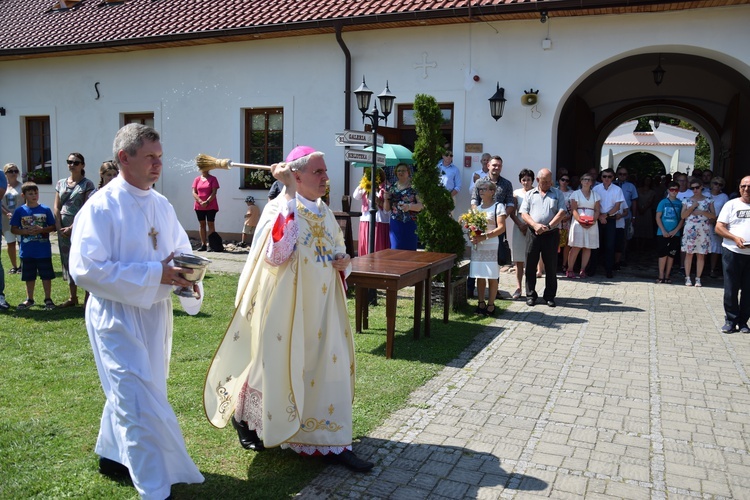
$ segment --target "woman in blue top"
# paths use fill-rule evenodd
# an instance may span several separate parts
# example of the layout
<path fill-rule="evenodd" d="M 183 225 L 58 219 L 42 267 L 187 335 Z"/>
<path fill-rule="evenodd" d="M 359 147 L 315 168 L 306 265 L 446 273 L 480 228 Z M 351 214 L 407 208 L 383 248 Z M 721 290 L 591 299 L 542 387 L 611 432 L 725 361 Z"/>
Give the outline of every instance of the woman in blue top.
<path fill-rule="evenodd" d="M 684 222 L 681 216 L 682 204 L 677 198 L 680 186 L 677 182 L 673 181 L 668 184 L 668 196 L 658 204 L 655 220 L 658 227 L 657 234 L 657 250 L 659 269 L 659 276 L 656 283 L 671 283 L 670 274 L 674 258 L 679 255 L 680 247 L 680 233 Z"/>
<path fill-rule="evenodd" d="M 417 213 L 422 210 L 423 206 L 416 191 L 411 184 L 411 172 L 409 166 L 402 163 L 397 166 L 395 171 L 397 180 L 389 189 L 385 196 L 384 209 L 390 213 L 390 231 L 391 249 L 417 250 L 416 219 Z"/>

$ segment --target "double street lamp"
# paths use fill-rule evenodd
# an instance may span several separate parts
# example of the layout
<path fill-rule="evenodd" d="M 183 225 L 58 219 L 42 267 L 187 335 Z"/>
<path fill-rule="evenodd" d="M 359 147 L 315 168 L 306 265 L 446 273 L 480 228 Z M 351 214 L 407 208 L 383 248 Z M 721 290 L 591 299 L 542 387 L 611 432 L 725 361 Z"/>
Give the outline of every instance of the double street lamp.
<path fill-rule="evenodd" d="M 372 148 L 372 162 L 371 179 L 369 236 L 368 253 L 373 253 L 375 246 L 375 234 L 377 207 L 376 206 L 376 191 L 377 187 L 376 182 L 377 158 L 377 132 L 379 121 L 382 120 L 387 124 L 387 117 L 391 114 L 396 96 L 391 93 L 388 86 L 388 81 L 383 92 L 377 96 L 380 103 L 380 107 L 382 111 L 378 111 L 377 102 L 373 102 L 373 109 L 369 112 L 370 103 L 373 92 L 366 86 L 364 75 L 363 82 L 354 93 L 356 97 L 358 109 L 361 111 L 364 121 L 365 117 L 369 118 L 371 123 L 373 139 Z"/>

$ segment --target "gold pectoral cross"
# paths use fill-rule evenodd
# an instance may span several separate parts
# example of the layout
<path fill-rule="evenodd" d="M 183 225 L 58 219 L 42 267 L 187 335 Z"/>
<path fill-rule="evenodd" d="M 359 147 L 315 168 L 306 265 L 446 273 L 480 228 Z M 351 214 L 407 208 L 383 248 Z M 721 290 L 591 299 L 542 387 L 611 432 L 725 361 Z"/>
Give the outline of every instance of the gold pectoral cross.
<path fill-rule="evenodd" d="M 157 236 L 159 232 L 155 230 L 155 229 L 152 225 L 151 230 L 148 234 L 152 239 L 154 249 L 157 249 Z"/>

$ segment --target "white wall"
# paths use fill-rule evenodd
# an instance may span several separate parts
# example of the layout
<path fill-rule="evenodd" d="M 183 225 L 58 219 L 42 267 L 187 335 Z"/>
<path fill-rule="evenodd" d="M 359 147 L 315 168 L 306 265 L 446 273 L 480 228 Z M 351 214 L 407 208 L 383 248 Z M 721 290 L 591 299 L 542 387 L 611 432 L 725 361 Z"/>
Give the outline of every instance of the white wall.
<path fill-rule="evenodd" d="M 254 107 L 284 107 L 285 151 L 300 143 L 325 150 L 332 183 L 332 206 L 339 209 L 343 186 L 343 148 L 333 147 L 334 134 L 344 129 L 344 56 L 333 35 L 317 36 L 101 55 L 0 62 L 0 104 L 7 109 L 7 116 L 0 118 L 0 162 L 22 162 L 22 116 L 43 115 L 51 116 L 53 163 L 57 179 L 68 174 L 63 162 L 69 152 L 78 151 L 87 157 L 87 176 L 98 181 L 98 164 L 111 156 L 111 145 L 122 112 L 154 112 L 156 128 L 162 133 L 166 170 L 157 188 L 172 201 L 186 229 L 197 229 L 189 187 L 197 172 L 189 163 L 199 153 L 240 161 L 242 108 Z M 453 150 L 461 171 L 465 189 L 458 198 L 456 216 L 468 206 L 471 173 L 479 167 L 479 154 L 473 154 L 472 168 L 462 168 L 464 143 L 483 143 L 485 151 L 503 156 L 505 163 L 503 175 L 516 185 L 519 170 L 553 167 L 557 121 L 563 103 L 581 80 L 598 68 L 627 55 L 675 48 L 700 55 L 712 54 L 750 79 L 750 36 L 746 28 L 747 6 L 639 15 L 551 18 L 545 25 L 536 20 L 344 33 L 343 38 L 352 53 L 352 84 L 355 89 L 365 73 L 368 86 L 378 95 L 387 78 L 398 103 L 411 103 L 417 93 L 431 94 L 440 102 L 454 102 Z M 240 189 L 239 172 L 223 171 L 217 173 L 220 183 L 217 231 L 226 233 L 239 232 L 248 192 Z M 506 89 L 506 114 L 496 123 L 489 114 L 488 98 L 494 94 L 497 81 Z M 534 109 L 519 104 L 524 89 L 539 89 L 539 105 Z M 352 96 L 352 127 L 361 128 L 361 118 Z M 437 66 L 426 70 L 414 66 L 423 61 L 423 52 Z M 42 202 L 53 203 L 52 186 L 42 188 Z M 549 35 L 553 49 L 542 50 L 542 40 Z M 266 192 L 252 191 L 262 208 Z M 93 83 L 99 82 L 101 97 L 97 101 Z M 361 173 L 353 169 L 351 190 Z M 475 73 L 481 78 L 476 84 L 469 76 Z"/>

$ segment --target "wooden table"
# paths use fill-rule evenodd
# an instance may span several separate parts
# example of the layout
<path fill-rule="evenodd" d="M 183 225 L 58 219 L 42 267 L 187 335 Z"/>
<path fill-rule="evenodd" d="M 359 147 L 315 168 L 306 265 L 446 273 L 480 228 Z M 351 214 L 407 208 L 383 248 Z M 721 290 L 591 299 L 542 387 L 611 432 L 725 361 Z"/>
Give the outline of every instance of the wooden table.
<path fill-rule="evenodd" d="M 360 334 L 364 323 L 364 328 L 368 328 L 368 289 L 386 289 L 386 318 L 387 322 L 386 359 L 392 358 L 396 315 L 397 291 L 408 286 L 415 286 L 414 311 L 414 338 L 418 340 L 420 333 L 420 325 L 423 295 L 425 299 L 425 336 L 430 337 L 431 297 L 431 277 L 446 271 L 446 282 L 450 283 L 451 272 L 456 254 L 387 249 L 352 259 L 352 271 L 347 279 L 348 285 L 356 287 L 355 304 L 356 332 Z M 449 316 L 450 287 L 446 286 L 444 292 L 444 310 L 443 321 L 447 324 Z"/>

